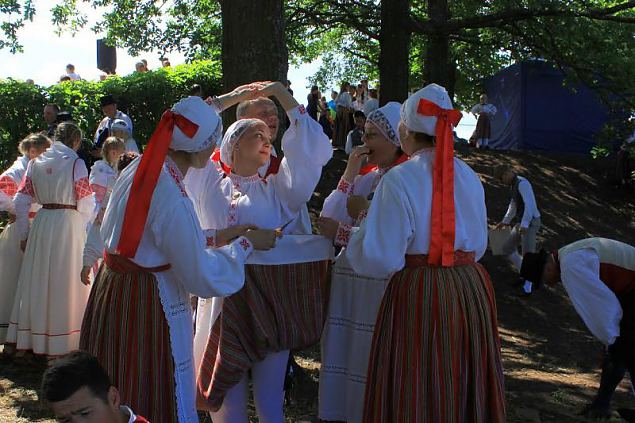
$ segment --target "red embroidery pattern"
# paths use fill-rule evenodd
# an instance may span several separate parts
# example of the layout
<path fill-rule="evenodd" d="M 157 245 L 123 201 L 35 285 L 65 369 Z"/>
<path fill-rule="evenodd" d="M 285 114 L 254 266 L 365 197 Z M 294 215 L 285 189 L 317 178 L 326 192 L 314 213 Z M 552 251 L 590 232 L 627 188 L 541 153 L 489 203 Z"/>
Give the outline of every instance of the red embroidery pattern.
<path fill-rule="evenodd" d="M 90 187 L 95 194 L 96 199 L 98 203 L 102 203 L 107 192 L 107 188 L 101 185 L 95 184 L 91 184 Z"/>
<path fill-rule="evenodd" d="M 89 181 L 87 177 L 82 177 L 74 182 L 74 188 L 75 194 L 77 201 L 78 201 L 92 194 L 93 193 L 90 187 Z"/>
<path fill-rule="evenodd" d="M 10 177 L 8 176 L 4 176 L 0 178 L 0 191 L 3 191 L 7 196 L 12 197 L 16 194 L 18 190 L 18 186 L 14 180 Z"/>
<path fill-rule="evenodd" d="M 347 195 L 349 195 L 353 190 L 353 184 L 345 180 L 346 179 L 341 178 L 336 189 L 343 193 Z"/>
<path fill-rule="evenodd" d="M 35 197 L 32 180 L 29 176 L 25 176 L 22 181 L 18 189 L 18 193 L 19 193 L 31 196 L 31 197 Z"/>
<path fill-rule="evenodd" d="M 176 183 L 180 191 L 182 196 L 186 197 L 188 196 L 184 186 L 182 182 L 182 178 L 181 177 L 180 172 L 171 161 L 167 161 L 166 164 L 167 170 L 170 175 Z"/>
<path fill-rule="evenodd" d="M 215 247 L 216 245 L 215 240 L 215 236 L 216 234 L 214 230 L 203 230 L 204 233 L 206 241 L 206 247 Z"/>
<path fill-rule="evenodd" d="M 366 209 L 361 211 L 356 221 L 356 226 L 360 226 L 362 221 L 367 217 L 368 209 Z"/>
<path fill-rule="evenodd" d="M 347 246 L 350 240 L 352 226 L 344 223 L 340 223 L 336 234 L 335 241 L 335 245 L 340 246 Z"/>
<path fill-rule="evenodd" d="M 245 238 L 242 238 L 239 243 L 245 251 L 249 250 L 249 249 L 251 246 L 250 242 Z"/>

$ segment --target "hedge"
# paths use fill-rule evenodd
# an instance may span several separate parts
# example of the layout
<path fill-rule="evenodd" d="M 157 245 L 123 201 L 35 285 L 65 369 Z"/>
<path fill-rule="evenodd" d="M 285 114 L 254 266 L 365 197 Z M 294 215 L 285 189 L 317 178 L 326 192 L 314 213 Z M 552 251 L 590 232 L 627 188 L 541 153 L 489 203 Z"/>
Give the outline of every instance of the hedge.
<path fill-rule="evenodd" d="M 99 122 L 103 117 L 99 103 L 100 97 L 105 94 L 112 94 L 118 100 L 118 108 L 130 116 L 134 126 L 134 137 L 141 146 L 146 143 L 164 111 L 181 98 L 186 96 L 191 86 L 196 83 L 202 85 L 205 95 L 215 95 L 221 92 L 221 74 L 219 62 L 200 61 L 168 68 L 164 68 L 145 73 L 136 73 L 123 77 L 114 76 L 99 82 L 84 81 L 64 82 L 48 87 L 33 85 L 11 79 L 0 80 L 0 172 L 8 167 L 18 154 L 16 144 L 29 133 L 44 130 L 46 125 L 42 117 L 43 108 L 48 103 L 57 103 L 64 111 L 69 111 L 84 133 L 86 138 L 91 140 Z"/>

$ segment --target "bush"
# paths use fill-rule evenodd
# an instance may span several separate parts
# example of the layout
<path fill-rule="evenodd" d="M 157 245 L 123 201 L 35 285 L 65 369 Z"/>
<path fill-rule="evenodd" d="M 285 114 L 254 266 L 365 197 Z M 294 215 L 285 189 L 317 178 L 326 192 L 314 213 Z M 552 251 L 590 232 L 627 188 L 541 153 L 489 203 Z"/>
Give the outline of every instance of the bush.
<path fill-rule="evenodd" d="M 42 118 L 43 107 L 48 103 L 57 103 L 62 110 L 69 111 L 88 139 L 92 140 L 98 124 L 103 117 L 99 103 L 100 96 L 111 93 L 117 100 L 119 109 L 131 117 L 134 127 L 134 138 L 142 147 L 150 137 L 163 112 L 181 98 L 186 97 L 190 88 L 195 83 L 202 85 L 205 95 L 218 95 L 221 90 L 221 74 L 219 62 L 201 61 L 169 68 L 164 68 L 141 74 L 137 73 L 124 77 L 112 77 L 100 82 L 81 81 L 60 83 L 47 88 L 9 79 L 0 81 L 0 169 L 6 169 L 18 155 L 17 146 L 20 140 L 30 133 L 43 130 L 46 126 Z"/>

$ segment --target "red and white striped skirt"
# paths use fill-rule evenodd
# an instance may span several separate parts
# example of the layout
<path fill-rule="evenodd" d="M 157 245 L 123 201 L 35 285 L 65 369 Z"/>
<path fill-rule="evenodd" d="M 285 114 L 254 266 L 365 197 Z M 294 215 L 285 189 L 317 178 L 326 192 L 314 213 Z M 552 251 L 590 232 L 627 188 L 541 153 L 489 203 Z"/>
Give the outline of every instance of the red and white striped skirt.
<path fill-rule="evenodd" d="M 371 351 L 365 397 L 364 422 L 505 422 L 505 409 L 504 386 L 494 292 L 488 274 L 480 264 L 474 262 L 474 253 L 456 252 L 455 267 L 433 267 L 428 265 L 426 256 L 406 256 L 406 267 L 393 276 L 386 291 L 378 316 Z"/>
<path fill-rule="evenodd" d="M 319 341 L 325 320 L 330 280 L 328 260 L 314 262 L 279 265 L 245 265 L 245 286 L 237 293 L 224 299 L 220 316 L 214 322 L 200 368 L 197 382 L 198 392 L 197 407 L 203 410 L 216 411 L 221 407 L 225 394 L 240 381 L 244 374 L 253 364 L 263 360 L 267 354 L 290 349 L 303 349 Z"/>
<path fill-rule="evenodd" d="M 156 279 L 153 274 L 145 271 L 125 258 L 114 262 L 103 263 L 94 283 L 85 313 L 81 331 L 80 348 L 94 355 L 110 376 L 112 382 L 119 390 L 122 402 L 152 422 L 177 422 L 174 375 L 174 365 L 170 343 L 169 329 L 161 302 Z"/>

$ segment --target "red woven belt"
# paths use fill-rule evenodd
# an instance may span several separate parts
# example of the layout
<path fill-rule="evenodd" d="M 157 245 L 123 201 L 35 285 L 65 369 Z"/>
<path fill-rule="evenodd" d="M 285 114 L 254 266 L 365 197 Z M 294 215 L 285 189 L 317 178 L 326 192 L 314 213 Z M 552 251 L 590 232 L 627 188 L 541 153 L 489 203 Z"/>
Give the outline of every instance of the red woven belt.
<path fill-rule="evenodd" d="M 104 251 L 104 260 L 107 266 L 116 273 L 158 273 L 171 269 L 171 264 L 166 264 L 154 267 L 143 267 L 135 263 L 131 260 L 118 254 L 112 254 Z"/>
<path fill-rule="evenodd" d="M 415 267 L 419 267 L 430 266 L 428 262 L 428 255 L 419 254 L 421 255 L 405 255 L 405 267 L 411 268 Z M 467 265 L 475 263 L 475 252 L 467 252 L 459 250 L 454 252 L 454 266 L 463 265 Z"/>
<path fill-rule="evenodd" d="M 77 206 L 76 205 L 56 204 L 52 203 L 50 204 L 43 204 L 42 207 L 44 209 L 53 210 L 64 209 L 68 209 L 77 210 Z"/>

